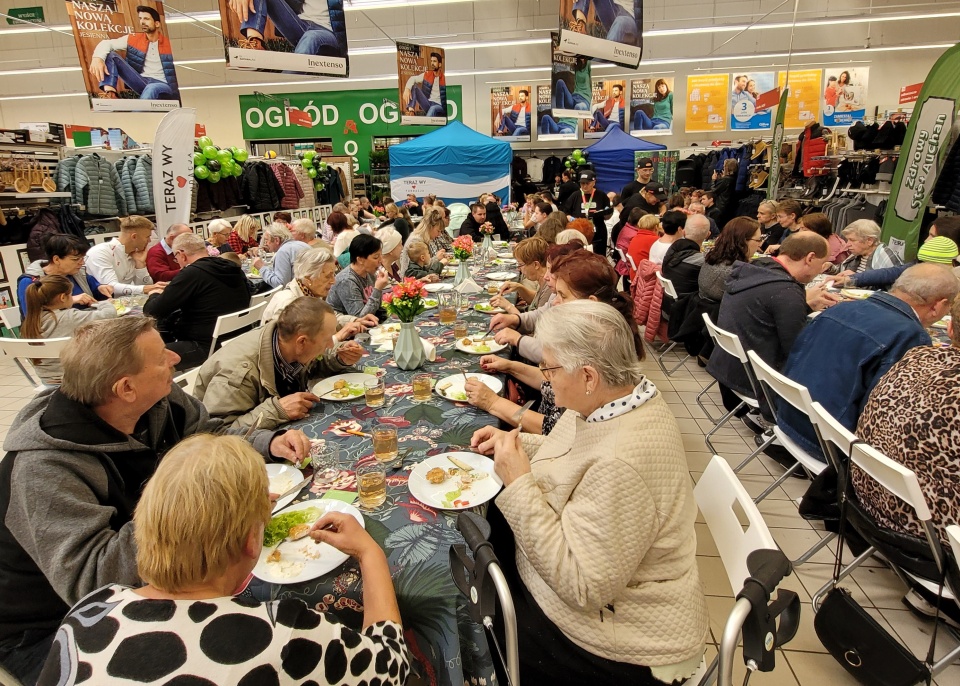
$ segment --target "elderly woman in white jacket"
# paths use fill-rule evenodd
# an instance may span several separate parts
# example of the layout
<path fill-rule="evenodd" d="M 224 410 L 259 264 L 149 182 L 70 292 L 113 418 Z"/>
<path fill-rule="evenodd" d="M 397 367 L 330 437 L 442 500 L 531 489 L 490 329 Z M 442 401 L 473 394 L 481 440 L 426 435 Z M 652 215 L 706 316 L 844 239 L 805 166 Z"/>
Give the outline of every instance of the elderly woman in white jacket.
<path fill-rule="evenodd" d="M 708 630 L 708 613 L 696 563 L 695 506 L 679 428 L 665 400 L 640 369 L 632 335 L 622 315 L 609 305 L 581 299 L 543 313 L 535 336 L 543 342 L 542 372 L 552 381 L 558 406 L 567 408 L 548 437 L 486 427 L 473 434 L 472 445 L 481 452 L 492 455 L 504 488 L 490 512 L 494 545 L 511 583 L 519 620 L 521 672 L 525 679 L 550 684 L 617 683 L 661 685 L 690 677 L 701 662 Z"/>
<path fill-rule="evenodd" d="M 337 269 L 336 259 L 327 247 L 315 247 L 301 252 L 295 259 L 293 267 L 293 279 L 272 297 L 264 311 L 262 321 L 264 325 L 277 318 L 290 302 L 305 295 L 320 298 L 325 300 L 334 282 Z M 378 325 L 378 319 L 372 314 L 359 318 L 350 315 L 337 313 L 338 330 L 334 337 L 334 341 L 344 341 L 364 331 L 369 327 Z"/>

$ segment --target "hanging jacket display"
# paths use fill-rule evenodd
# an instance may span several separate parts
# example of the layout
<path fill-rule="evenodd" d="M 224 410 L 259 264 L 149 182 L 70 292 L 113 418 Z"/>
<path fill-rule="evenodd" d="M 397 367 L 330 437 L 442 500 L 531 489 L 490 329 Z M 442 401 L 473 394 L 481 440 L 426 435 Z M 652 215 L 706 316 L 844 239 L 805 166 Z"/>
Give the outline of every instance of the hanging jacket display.
<path fill-rule="evenodd" d="M 317 192 L 317 199 L 320 205 L 326 204 L 333 205 L 339 203 L 346 195 L 339 171 L 335 166 L 329 165 L 326 171 L 318 173 L 316 180 L 320 181 L 324 184 L 324 188 Z"/>
<path fill-rule="evenodd" d="M 120 158 L 115 164 L 121 183 L 125 200 L 127 205 L 127 209 L 130 214 L 136 214 L 138 211 L 134 189 L 132 175 L 129 166 L 136 167 L 136 160 L 133 158 Z"/>
<path fill-rule="evenodd" d="M 284 196 L 284 192 L 272 170 L 268 164 L 262 161 L 244 162 L 239 186 L 241 202 L 247 205 L 252 212 L 268 212 L 280 209 L 281 203 Z"/>
<path fill-rule="evenodd" d="M 127 216 L 127 211 L 119 176 L 114 165 L 95 153 L 83 157 L 77 162 L 74 180 L 82 204 L 86 206 L 87 213 L 99 216 Z"/>
<path fill-rule="evenodd" d="M 318 204 L 315 190 L 314 189 L 314 180 L 309 177 L 307 170 L 298 164 L 291 167 L 300 185 L 302 192 L 302 196 L 299 202 L 299 208 L 305 208 L 312 207 Z"/>
<path fill-rule="evenodd" d="M 237 177 L 229 176 L 220 179 L 217 183 L 213 183 L 208 179 L 195 179 L 195 195 L 194 212 L 224 211 L 232 207 L 243 204 L 240 193 L 240 185 Z"/>
<path fill-rule="evenodd" d="M 290 210 L 299 208 L 299 201 L 304 197 L 304 193 L 298 180 L 295 173 L 286 163 L 279 162 L 269 163 L 270 167 L 282 189 L 284 194 L 280 204 L 281 209 Z"/>

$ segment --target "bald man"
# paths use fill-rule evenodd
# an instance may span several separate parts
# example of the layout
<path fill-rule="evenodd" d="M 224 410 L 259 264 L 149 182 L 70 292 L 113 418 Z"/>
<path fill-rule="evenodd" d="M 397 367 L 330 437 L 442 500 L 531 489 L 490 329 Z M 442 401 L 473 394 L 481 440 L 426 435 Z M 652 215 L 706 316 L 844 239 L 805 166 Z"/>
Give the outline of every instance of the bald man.
<path fill-rule="evenodd" d="M 146 259 L 146 266 L 149 274 L 155 283 L 164 282 L 170 282 L 179 273 L 180 267 L 173 255 L 172 245 L 175 238 L 182 234 L 190 232 L 190 228 L 185 224 L 173 224 L 168 229 L 163 239 L 149 249 Z"/>

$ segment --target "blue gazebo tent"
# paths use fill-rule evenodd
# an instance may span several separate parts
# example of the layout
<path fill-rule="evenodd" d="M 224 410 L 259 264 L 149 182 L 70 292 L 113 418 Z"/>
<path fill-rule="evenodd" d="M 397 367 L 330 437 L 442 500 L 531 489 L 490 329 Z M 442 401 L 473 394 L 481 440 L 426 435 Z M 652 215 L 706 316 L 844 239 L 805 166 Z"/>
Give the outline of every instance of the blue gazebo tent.
<path fill-rule="evenodd" d="M 594 169 L 597 176 L 597 188 L 605 192 L 620 192 L 624 185 L 635 179 L 634 151 L 667 150 L 666 146 L 633 137 L 616 127 L 609 131 L 597 142 L 583 150 Z"/>

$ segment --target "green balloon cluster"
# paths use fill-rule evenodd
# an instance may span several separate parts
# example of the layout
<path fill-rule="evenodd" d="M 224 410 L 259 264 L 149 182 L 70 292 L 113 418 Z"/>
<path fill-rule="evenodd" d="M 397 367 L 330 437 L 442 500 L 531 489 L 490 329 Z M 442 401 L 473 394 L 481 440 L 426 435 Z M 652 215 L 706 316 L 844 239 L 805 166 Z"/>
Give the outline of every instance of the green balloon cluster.
<path fill-rule="evenodd" d="M 587 163 L 586 157 L 581 149 L 576 149 L 565 159 L 564 164 L 565 168 L 575 170 L 580 166 Z"/>
<path fill-rule="evenodd" d="M 193 155 L 194 174 L 197 179 L 210 181 L 212 183 L 217 183 L 223 178 L 231 176 L 239 177 L 242 173 L 242 163 L 248 159 L 248 152 L 244 149 L 236 147 L 220 148 L 214 145 L 210 137 L 204 136 L 197 140 L 195 151 Z"/>
<path fill-rule="evenodd" d="M 318 157 L 316 152 L 312 150 L 298 152 L 301 165 L 306 171 L 309 178 L 314 179 L 314 186 L 315 190 L 320 191 L 326 187 L 323 182 L 315 179 L 323 172 L 327 172 L 328 164 Z"/>

